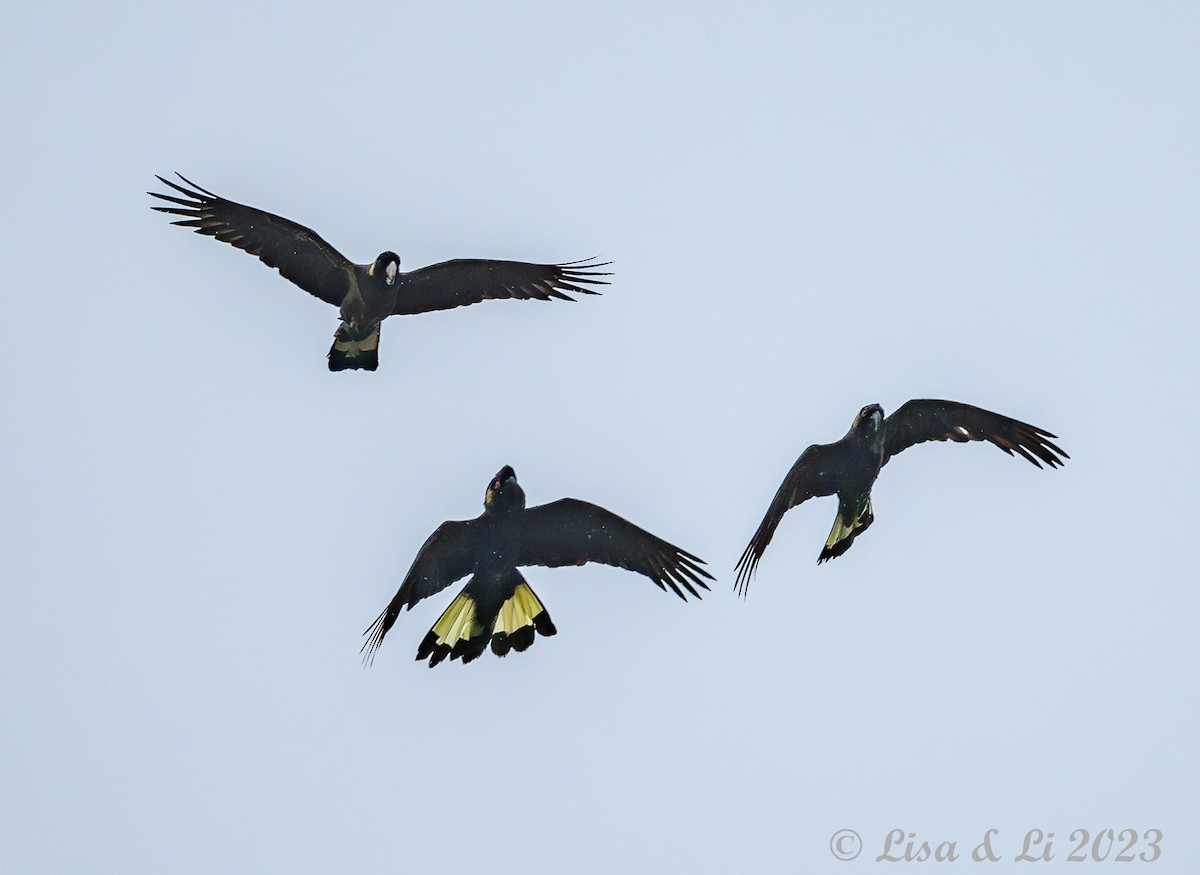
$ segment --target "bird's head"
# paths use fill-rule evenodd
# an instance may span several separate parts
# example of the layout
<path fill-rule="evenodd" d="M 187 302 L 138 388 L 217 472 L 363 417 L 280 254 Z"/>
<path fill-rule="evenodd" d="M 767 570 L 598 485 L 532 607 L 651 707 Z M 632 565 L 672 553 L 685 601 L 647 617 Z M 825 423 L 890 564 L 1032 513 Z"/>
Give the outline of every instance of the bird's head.
<path fill-rule="evenodd" d="M 392 285 L 396 279 L 400 264 L 399 256 L 390 251 L 385 251 L 377 257 L 368 270 L 368 275 L 374 277 L 378 271 L 383 275 L 388 286 Z"/>
<path fill-rule="evenodd" d="M 512 467 L 507 465 L 498 472 L 490 483 L 485 494 L 485 508 L 489 510 L 505 510 L 519 508 L 523 508 L 525 504 L 525 496 Z"/>
<path fill-rule="evenodd" d="M 856 417 L 850 431 L 872 433 L 879 432 L 884 416 L 882 408 L 879 404 L 871 404 L 862 408 Z"/>

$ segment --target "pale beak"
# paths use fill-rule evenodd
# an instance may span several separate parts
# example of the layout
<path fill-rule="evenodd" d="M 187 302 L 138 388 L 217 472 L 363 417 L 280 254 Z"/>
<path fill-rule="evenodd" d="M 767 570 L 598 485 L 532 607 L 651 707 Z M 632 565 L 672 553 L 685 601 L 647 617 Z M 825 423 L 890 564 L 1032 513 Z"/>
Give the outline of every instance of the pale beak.
<path fill-rule="evenodd" d="M 397 264 L 394 262 L 389 262 L 386 268 L 386 281 L 389 286 L 393 284 L 397 274 L 398 268 Z"/>

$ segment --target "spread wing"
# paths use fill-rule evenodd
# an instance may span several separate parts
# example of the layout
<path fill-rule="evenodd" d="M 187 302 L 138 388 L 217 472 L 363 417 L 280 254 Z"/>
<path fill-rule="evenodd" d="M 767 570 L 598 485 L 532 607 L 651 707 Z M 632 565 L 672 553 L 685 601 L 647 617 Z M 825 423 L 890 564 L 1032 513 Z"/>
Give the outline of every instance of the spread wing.
<path fill-rule="evenodd" d="M 989 441 L 1010 455 L 1016 452 L 1039 468 L 1043 461 L 1052 468 L 1063 464 L 1069 455 L 1048 439 L 1058 437 L 1042 429 L 1014 419 L 970 405 L 950 401 L 924 399 L 908 401 L 885 419 L 884 463 L 898 453 L 916 444 L 932 440 L 961 442 Z"/>
<path fill-rule="evenodd" d="M 256 256 L 267 265 L 277 269 L 283 276 L 314 296 L 339 307 L 348 290 L 354 265 L 310 229 L 285 218 L 227 200 L 205 190 L 180 175 L 190 189 L 158 176 L 159 181 L 182 194 L 185 198 L 151 192 L 147 194 L 178 206 L 155 206 L 156 211 L 186 217 L 172 224 L 194 228 L 196 233 L 214 237 Z"/>
<path fill-rule="evenodd" d="M 362 648 L 365 663 L 369 665 L 387 633 L 394 624 L 402 607 L 410 608 L 422 599 L 435 594 L 473 571 L 475 562 L 473 548 L 478 520 L 444 522 L 429 537 L 419 551 L 399 590 L 381 614 L 364 633 L 367 639 Z"/>
<path fill-rule="evenodd" d="M 836 445 L 812 445 L 805 450 L 793 465 L 775 494 L 760 525 L 738 561 L 735 591 L 745 597 L 751 579 L 782 518 L 787 511 L 813 497 L 835 494 L 838 489 Z"/>
<path fill-rule="evenodd" d="M 683 590 L 698 598 L 697 587 L 709 589 L 703 579 L 713 579 L 702 567 L 703 560 L 653 535 L 630 522 L 596 505 L 573 499 L 565 499 L 529 509 L 525 513 L 518 565 L 539 565 L 553 567 L 597 562 L 627 569 L 645 575 L 665 591 L 668 587 L 686 601 Z"/>
<path fill-rule="evenodd" d="M 607 285 L 608 281 L 601 278 L 612 274 L 597 269 L 609 265 L 589 260 L 559 264 L 535 264 L 511 261 L 468 259 L 457 259 L 418 269 L 404 275 L 393 313 L 407 315 L 453 308 L 492 299 L 576 300 L 567 293 L 586 294 L 600 294 L 588 286 Z"/>

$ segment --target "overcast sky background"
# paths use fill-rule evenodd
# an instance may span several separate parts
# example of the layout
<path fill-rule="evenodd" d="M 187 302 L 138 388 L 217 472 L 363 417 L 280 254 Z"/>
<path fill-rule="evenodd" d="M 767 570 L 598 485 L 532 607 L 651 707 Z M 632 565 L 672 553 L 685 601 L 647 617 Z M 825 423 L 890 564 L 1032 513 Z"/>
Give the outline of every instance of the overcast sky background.
<path fill-rule="evenodd" d="M 0 37 L 3 286 L 8 355 L 0 380 L 4 408 L 0 612 L 0 868 L 10 872 L 415 871 L 870 871 L 890 828 L 960 845 L 956 871 L 988 828 L 1009 872 L 1026 829 L 1053 830 L 1056 867 L 1075 828 L 1163 830 L 1161 872 L 1183 871 L 1200 858 L 1200 722 L 1196 705 L 1197 279 L 1200 274 L 1200 7 L 1190 3 L 530 4 L 115 4 L 14 5 Z M 403 615 L 368 671 L 359 662 L 360 635 L 391 597 L 425 538 L 441 521 L 476 516 L 490 476 L 513 464 L 532 505 L 570 496 L 596 502 L 706 559 L 719 581 L 703 602 L 684 604 L 634 574 L 602 566 L 527 572 L 560 631 L 523 654 L 427 668 L 412 655 L 455 589 Z M 410 268 L 461 256 L 552 262 L 598 255 L 615 262 L 611 289 L 575 304 L 498 302 L 386 323 L 378 373 L 325 370 L 337 313 L 239 251 L 170 226 L 144 192 L 175 169 L 218 194 L 304 222 L 358 263 L 393 248 Z M 1052 430 L 1072 461 L 1042 472 L 987 445 L 922 445 L 891 462 L 874 491 L 875 524 L 843 558 L 816 566 L 836 502 L 816 499 L 786 516 L 744 603 L 733 597 L 733 566 L 789 466 L 808 444 L 839 439 L 864 403 L 894 408 L 912 397 L 960 399 Z M 828 840 L 848 826 L 868 845 L 854 864 L 833 861 Z"/>

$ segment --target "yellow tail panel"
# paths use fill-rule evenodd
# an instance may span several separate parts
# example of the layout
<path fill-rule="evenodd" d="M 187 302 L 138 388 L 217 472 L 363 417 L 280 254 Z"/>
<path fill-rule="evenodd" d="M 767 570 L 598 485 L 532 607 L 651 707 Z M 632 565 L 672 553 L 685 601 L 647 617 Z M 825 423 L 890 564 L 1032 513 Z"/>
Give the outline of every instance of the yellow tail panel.
<path fill-rule="evenodd" d="M 377 352 L 380 334 L 377 328 L 363 340 L 335 338 L 333 349 L 340 354 L 347 356 L 359 356 L 369 352 Z"/>
<path fill-rule="evenodd" d="M 476 604 L 474 598 L 461 592 L 433 626 L 432 631 L 436 638 L 436 643 L 452 649 L 459 641 L 470 640 L 485 632 L 476 619 Z"/>
<path fill-rule="evenodd" d="M 496 618 L 493 628 L 493 633 L 504 633 L 510 635 L 527 626 L 535 626 L 535 618 L 546 610 L 527 583 L 521 582 L 515 589 L 512 596 L 504 602 Z"/>
<path fill-rule="evenodd" d="M 336 332 L 334 342 L 328 354 L 329 368 L 333 371 L 352 369 L 376 370 L 378 366 L 378 351 L 380 335 L 380 326 L 376 325 L 366 337 L 358 339 L 352 336 L 344 322 Z"/>
<path fill-rule="evenodd" d="M 848 539 L 852 539 L 861 531 L 873 522 L 873 513 L 870 500 L 868 497 L 861 512 L 848 523 L 839 511 L 822 553 L 822 558 L 828 558 L 839 554 L 849 547 L 848 543 L 842 550 L 836 550 L 837 546 Z"/>

